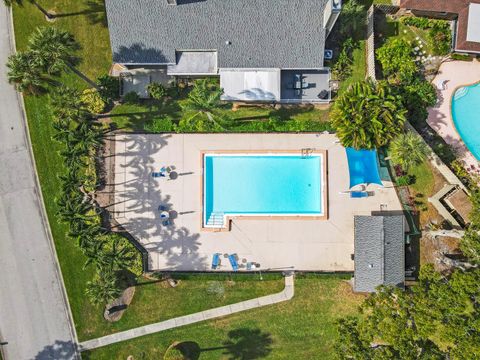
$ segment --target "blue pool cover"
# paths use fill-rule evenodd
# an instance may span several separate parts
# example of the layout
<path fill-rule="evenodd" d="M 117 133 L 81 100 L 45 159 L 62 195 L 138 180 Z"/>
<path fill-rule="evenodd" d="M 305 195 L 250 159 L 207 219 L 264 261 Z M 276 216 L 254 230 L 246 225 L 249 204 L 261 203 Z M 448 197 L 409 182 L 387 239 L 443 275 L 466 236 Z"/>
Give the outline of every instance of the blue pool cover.
<path fill-rule="evenodd" d="M 380 177 L 377 159 L 377 154 L 376 150 L 356 150 L 353 148 L 346 148 L 346 151 L 348 162 L 350 178 L 350 188 L 360 184 L 369 184 L 374 183 L 383 186 Z"/>

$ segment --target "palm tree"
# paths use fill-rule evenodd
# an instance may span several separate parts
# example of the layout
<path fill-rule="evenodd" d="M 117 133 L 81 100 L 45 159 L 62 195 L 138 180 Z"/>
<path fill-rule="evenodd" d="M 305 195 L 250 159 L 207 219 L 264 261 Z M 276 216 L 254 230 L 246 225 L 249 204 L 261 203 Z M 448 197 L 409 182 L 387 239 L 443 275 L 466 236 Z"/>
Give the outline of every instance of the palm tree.
<path fill-rule="evenodd" d="M 337 135 L 345 147 L 353 147 L 356 149 L 371 149 L 380 147 L 386 145 L 394 138 L 403 131 L 403 126 L 406 120 L 405 116 L 406 111 L 399 97 L 392 95 L 389 88 L 382 83 L 377 85 L 370 80 L 354 83 L 336 102 L 331 113 L 331 118 L 332 124 L 336 129 Z"/>
<path fill-rule="evenodd" d="M 135 254 L 132 254 L 131 249 L 124 244 L 120 244 L 118 239 L 113 238 L 110 249 L 106 248 L 109 246 L 104 246 L 97 260 L 97 266 L 101 269 L 106 269 L 111 271 L 115 270 L 119 270 L 128 269 L 132 264 L 135 259 Z"/>
<path fill-rule="evenodd" d="M 89 122 L 80 122 L 76 127 L 74 131 L 72 131 L 69 141 L 70 145 L 86 152 L 87 153 L 93 148 L 95 149 L 100 147 L 103 143 L 103 131 L 97 127 L 95 123 Z"/>
<path fill-rule="evenodd" d="M 182 120 L 182 125 L 187 128 L 189 127 L 195 130 L 205 131 L 219 129 L 224 130 L 223 124 L 225 124 L 229 119 L 219 114 L 218 110 L 221 106 L 221 97 L 223 93 L 223 89 L 210 85 L 207 79 L 196 80 L 193 88 L 190 92 L 186 101 L 182 106 L 183 109 L 187 115 Z"/>
<path fill-rule="evenodd" d="M 8 72 L 7 74 L 9 83 L 14 84 L 17 91 L 30 94 L 38 94 L 44 91 L 46 80 L 43 76 L 42 72 L 41 65 L 34 53 L 30 51 L 18 52 L 10 56 L 9 57 L 7 62 Z"/>
<path fill-rule="evenodd" d="M 77 89 L 62 85 L 54 90 L 53 94 L 50 98 L 50 102 L 53 114 L 58 120 L 63 121 L 71 120 L 76 121 L 81 121 L 87 117 L 88 113 L 85 109 L 85 105 L 81 99 L 81 94 Z"/>
<path fill-rule="evenodd" d="M 118 283 L 117 278 L 113 272 L 102 272 L 104 273 L 97 274 L 92 281 L 87 282 L 86 290 L 86 294 L 92 303 L 96 305 L 102 304 L 106 304 L 118 297 L 122 292 L 120 288 Z"/>
<path fill-rule="evenodd" d="M 391 142 L 390 149 L 390 156 L 393 162 L 402 166 L 405 171 L 409 170 L 413 167 L 422 163 L 426 159 L 430 152 L 430 150 L 421 137 L 411 132 L 408 132 L 400 135 Z"/>
<path fill-rule="evenodd" d="M 78 44 L 70 33 L 64 30 L 53 27 L 39 27 L 32 35 L 29 40 L 29 48 L 35 55 L 37 57 L 42 69 L 49 74 L 57 74 L 76 60 L 74 54 L 79 48 Z"/>

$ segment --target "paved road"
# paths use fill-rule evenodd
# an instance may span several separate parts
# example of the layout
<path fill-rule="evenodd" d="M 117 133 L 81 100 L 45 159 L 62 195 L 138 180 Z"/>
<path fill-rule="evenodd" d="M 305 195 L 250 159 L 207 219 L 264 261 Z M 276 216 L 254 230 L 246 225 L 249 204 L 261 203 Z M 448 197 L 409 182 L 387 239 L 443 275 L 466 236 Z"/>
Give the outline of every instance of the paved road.
<path fill-rule="evenodd" d="M 0 1 L 0 343 L 9 343 L 1 346 L 6 360 L 42 359 L 72 359 L 76 357 L 73 334 L 71 330 L 68 309 L 62 290 L 62 284 L 56 264 L 56 259 L 49 237 L 46 232 L 42 209 L 34 176 L 34 171 L 28 145 L 19 99 L 11 86 L 7 84 L 5 64 L 11 50 L 9 13 Z"/>

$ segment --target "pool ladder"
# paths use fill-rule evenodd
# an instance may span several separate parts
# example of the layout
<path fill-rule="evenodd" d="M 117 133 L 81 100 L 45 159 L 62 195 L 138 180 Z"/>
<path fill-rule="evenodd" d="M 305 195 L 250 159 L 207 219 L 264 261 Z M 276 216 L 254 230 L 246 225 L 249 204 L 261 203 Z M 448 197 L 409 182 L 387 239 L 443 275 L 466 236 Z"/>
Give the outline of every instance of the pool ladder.
<path fill-rule="evenodd" d="M 216 227 L 223 227 L 224 225 L 224 213 L 222 212 L 215 212 L 211 213 L 208 219 L 206 224 L 207 226 Z"/>
<path fill-rule="evenodd" d="M 302 158 L 306 158 L 311 156 L 314 150 L 313 148 L 305 148 L 301 149 L 301 154 Z"/>

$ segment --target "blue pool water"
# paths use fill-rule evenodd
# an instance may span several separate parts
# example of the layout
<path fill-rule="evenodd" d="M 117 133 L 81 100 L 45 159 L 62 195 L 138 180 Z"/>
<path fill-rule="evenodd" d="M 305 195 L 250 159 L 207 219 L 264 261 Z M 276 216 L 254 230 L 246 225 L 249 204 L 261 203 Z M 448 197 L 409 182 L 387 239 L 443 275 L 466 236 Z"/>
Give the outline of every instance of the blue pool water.
<path fill-rule="evenodd" d="M 457 89 L 452 100 L 452 115 L 455 126 L 460 136 L 467 147 L 477 160 L 480 160 L 480 83 L 470 86 L 464 87 Z"/>
<path fill-rule="evenodd" d="M 233 155 L 205 155 L 204 190 L 204 220 L 208 220 L 212 213 L 237 214 L 322 214 L 322 156 L 312 156 L 305 158 L 299 156 L 289 155 L 274 156 L 270 155 Z"/>
<path fill-rule="evenodd" d="M 382 185 L 378 166 L 376 150 L 356 150 L 352 148 L 346 148 L 350 179 L 350 188 L 356 185 L 373 183 Z"/>

